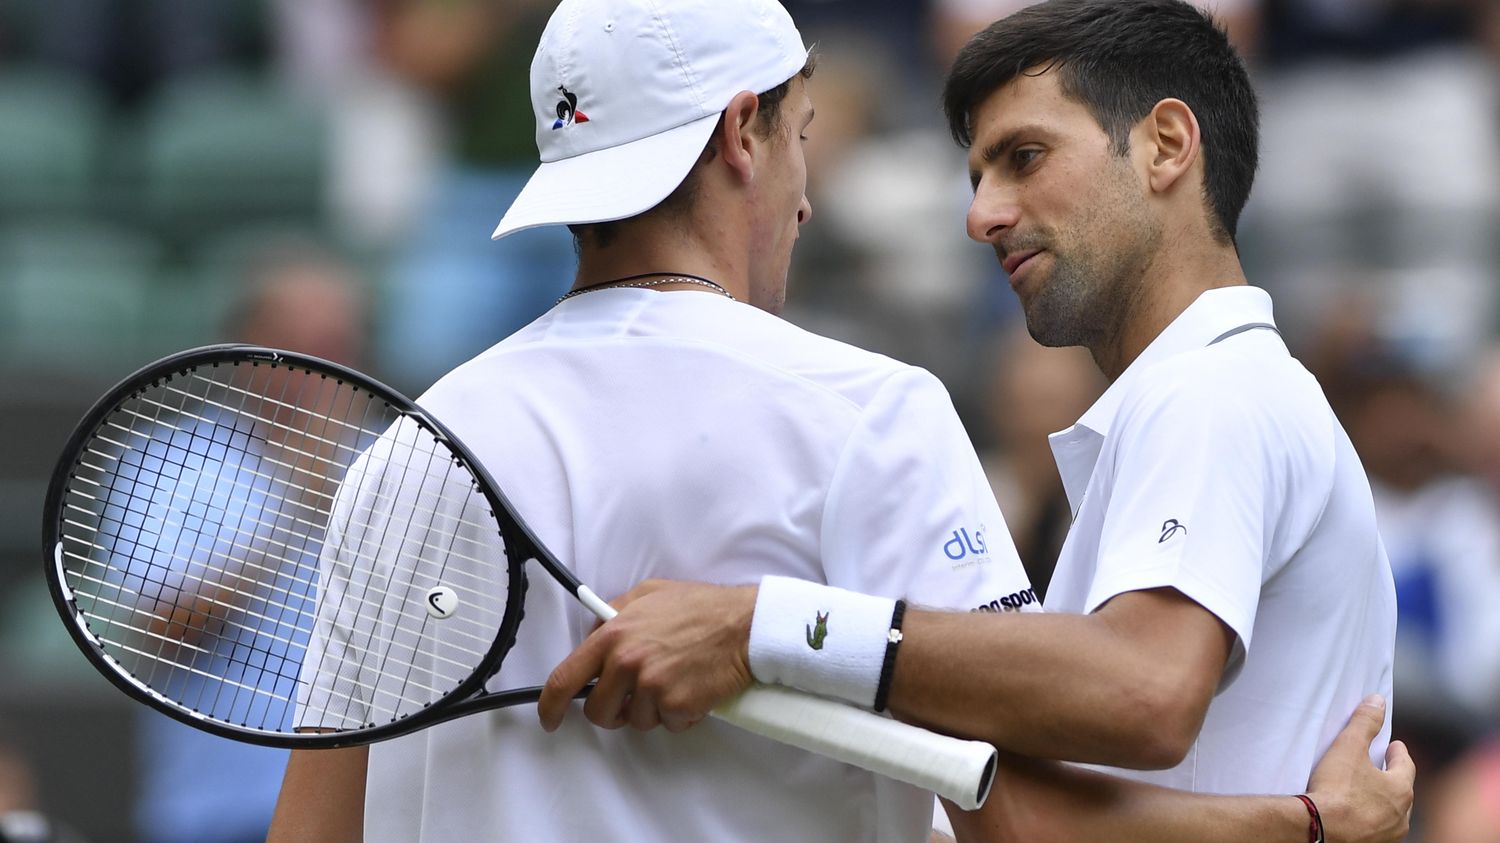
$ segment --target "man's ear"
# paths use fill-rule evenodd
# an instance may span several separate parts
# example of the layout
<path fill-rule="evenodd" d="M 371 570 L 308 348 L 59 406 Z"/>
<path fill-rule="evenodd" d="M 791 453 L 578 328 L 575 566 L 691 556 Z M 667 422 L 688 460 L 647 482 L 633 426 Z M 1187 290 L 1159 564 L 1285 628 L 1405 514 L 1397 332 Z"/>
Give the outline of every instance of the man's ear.
<path fill-rule="evenodd" d="M 1154 193 L 1168 193 L 1194 166 L 1201 156 L 1201 139 L 1199 123 L 1190 107 L 1181 100 L 1169 98 L 1159 102 L 1137 127 L 1136 147 L 1150 158 L 1144 161 L 1148 183 Z"/>
<path fill-rule="evenodd" d="M 759 111 L 759 97 L 752 92 L 742 91 L 734 96 L 724 112 L 723 117 L 716 130 L 716 138 L 721 155 L 739 180 L 747 182 L 753 178 L 757 147 L 766 142 L 754 131 Z"/>

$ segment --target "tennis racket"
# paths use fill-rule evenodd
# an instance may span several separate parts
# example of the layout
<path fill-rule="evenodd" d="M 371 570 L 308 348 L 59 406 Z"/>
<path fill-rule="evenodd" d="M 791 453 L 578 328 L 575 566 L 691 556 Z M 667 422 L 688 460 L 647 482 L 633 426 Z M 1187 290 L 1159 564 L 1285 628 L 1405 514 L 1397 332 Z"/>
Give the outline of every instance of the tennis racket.
<path fill-rule="evenodd" d="M 44 538 L 53 599 L 73 638 L 95 667 L 126 693 L 189 725 L 235 740 L 288 748 L 339 747 L 392 738 L 471 713 L 538 700 L 539 687 L 491 693 L 485 686 L 516 639 L 527 581 L 525 563 L 533 560 L 603 622 L 616 613 L 538 542 L 490 476 L 456 437 L 409 399 L 358 372 L 315 358 L 261 347 L 230 345 L 189 350 L 160 360 L 127 378 L 96 403 L 70 438 L 53 476 L 45 506 Z M 715 716 L 755 733 L 936 792 L 968 810 L 982 805 L 993 779 L 995 748 L 937 734 L 825 699 L 760 684 L 714 712 Z"/>

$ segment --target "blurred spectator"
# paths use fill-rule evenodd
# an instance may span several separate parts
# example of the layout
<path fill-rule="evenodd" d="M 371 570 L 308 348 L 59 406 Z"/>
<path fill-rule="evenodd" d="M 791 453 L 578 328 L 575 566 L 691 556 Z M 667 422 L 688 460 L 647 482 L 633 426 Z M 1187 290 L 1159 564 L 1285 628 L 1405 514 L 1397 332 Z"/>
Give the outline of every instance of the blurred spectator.
<path fill-rule="evenodd" d="M 374 4 L 377 52 L 389 70 L 441 103 L 449 132 L 447 156 L 428 207 L 422 210 L 414 235 L 395 258 L 382 323 L 382 367 L 401 384 L 421 388 L 448 368 L 510 334 L 547 309 L 571 284 L 575 264 L 569 232 L 559 227 L 538 228 L 493 244 L 487 237 L 534 170 L 537 159 L 528 72 L 535 45 L 553 5 L 545 0 L 381 0 Z"/>
<path fill-rule="evenodd" d="M 41 812 L 35 779 L 31 766 L 21 754 L 5 743 L 0 742 L 0 843 L 86 843 L 77 832 Z"/>
<path fill-rule="evenodd" d="M 0 742 L 0 815 L 7 814 L 18 811 L 33 811 L 39 807 L 35 781 L 29 765 L 20 754 L 4 744 Z"/>
<path fill-rule="evenodd" d="M 1264 59 L 1273 66 L 1280 67 L 1345 59 L 1379 60 L 1434 46 L 1443 48 L 1468 38 L 1473 21 L 1471 11 L 1484 3 L 1470 0 L 1256 0 L 1264 5 L 1266 22 Z"/>
<path fill-rule="evenodd" d="M 139 839 L 147 843 L 234 843 L 264 840 L 279 789 L 287 752 L 239 743 L 196 730 L 142 705 L 138 714 L 138 749 L 141 789 L 135 823 Z M 364 294 L 353 271 L 331 254 L 305 244 L 269 244 L 264 252 L 248 261 L 244 300 L 235 311 L 227 331 L 231 339 L 305 353 L 353 366 L 362 366 L 366 345 Z M 255 544 L 255 539 L 237 538 L 235 542 Z"/>
<path fill-rule="evenodd" d="M 1308 327 L 1296 318 L 1321 292 L 1326 278 L 1360 273 L 1390 301 L 1386 329 L 1392 336 L 1423 341 L 1426 353 L 1450 366 L 1476 351 L 1492 327 L 1496 304 L 1494 228 L 1500 208 L 1500 135 L 1495 118 L 1495 67 L 1484 55 L 1476 33 L 1475 0 L 1265 0 L 1261 37 L 1262 167 L 1241 227 L 1248 260 L 1291 318 L 1287 330 L 1294 336 Z"/>
<path fill-rule="evenodd" d="M 809 45 L 816 45 L 820 52 L 826 49 L 857 49 L 898 70 L 880 77 L 878 89 L 883 122 L 898 128 L 929 128 L 937 114 L 937 92 L 947 68 L 946 57 L 934 52 L 932 43 L 920 35 L 929 29 L 930 2 L 924 0 L 782 0 Z M 819 121 L 824 106 L 819 99 Z"/>
<path fill-rule="evenodd" d="M 1500 723 L 1500 614 L 1492 609 L 1500 599 L 1500 508 L 1493 490 L 1468 472 L 1475 466 L 1475 442 L 1490 450 L 1495 428 L 1482 437 L 1466 436 L 1453 393 L 1440 385 L 1454 383 L 1453 372 L 1434 368 L 1418 347 L 1389 341 L 1384 300 L 1366 285 L 1331 284 L 1327 308 L 1317 315 L 1304 358 L 1324 386 L 1370 477 L 1379 527 L 1394 574 L 1398 611 L 1393 737 L 1406 741 L 1427 782 L 1436 782 L 1446 769 Z M 1455 806 L 1441 806 L 1435 790 L 1419 786 L 1413 817 L 1413 840 L 1427 841 L 1428 820 Z M 1470 401 L 1469 417 L 1477 421 L 1479 401 Z"/>
<path fill-rule="evenodd" d="M 285 84 L 323 108 L 331 128 L 328 192 L 329 223 L 337 235 L 384 260 L 394 246 L 410 235 L 428 206 L 446 144 L 445 118 L 433 96 L 389 65 L 381 51 L 381 5 L 364 0 L 265 0 L 274 12 L 273 29 L 277 46 L 277 69 Z"/>
<path fill-rule="evenodd" d="M 981 451 L 981 458 L 1027 573 L 1039 596 L 1043 596 L 1073 517 L 1048 441 L 1048 435 L 1071 426 L 1103 392 L 1105 381 L 1085 350 L 1078 348 L 1054 349 L 1038 345 L 1023 329 L 1014 329 L 999 339 L 988 359 L 990 370 L 982 409 L 990 444 Z"/>
<path fill-rule="evenodd" d="M 1468 754 L 1464 759 L 1441 775 L 1429 778 L 1428 797 L 1429 809 L 1421 839 L 1422 843 L 1500 843 L 1500 742 L 1492 742 Z"/>
<path fill-rule="evenodd" d="M 308 242 L 272 242 L 246 263 L 246 295 L 229 320 L 229 339 L 305 353 L 358 368 L 364 365 L 367 348 L 367 295 L 358 271 L 336 255 Z"/>
<path fill-rule="evenodd" d="M 961 221 L 970 193 L 963 156 L 949 140 L 938 116 L 935 88 L 929 91 L 926 113 L 920 122 L 903 123 L 894 90 L 910 69 L 879 40 L 863 34 L 834 33 L 816 46 L 820 63 L 808 87 L 818 110 L 808 132 L 808 197 L 814 213 L 794 254 L 786 318 L 823 334 L 846 340 L 930 369 L 959 396 L 971 396 L 981 331 L 989 328 L 981 308 L 985 283 L 995 275 L 993 255 L 967 239 Z"/>
<path fill-rule="evenodd" d="M 30 28 L 30 56 L 85 73 L 122 103 L 138 101 L 164 81 L 220 64 L 261 64 L 271 51 L 259 0 L 6 0 L 23 8 L 19 11 Z"/>
<path fill-rule="evenodd" d="M 1500 510 L 1500 346 L 1492 344 L 1476 361 L 1471 375 L 1464 384 L 1462 407 L 1463 434 L 1460 440 L 1467 467 L 1487 484 L 1490 492 L 1496 499 L 1496 507 Z"/>
<path fill-rule="evenodd" d="M 938 54 L 949 61 L 972 35 L 993 21 L 1034 3 L 1039 0 L 934 0 L 934 31 Z M 1229 33 L 1231 40 L 1242 54 L 1253 55 L 1258 47 L 1262 0 L 1189 0 L 1210 12 Z"/>
<path fill-rule="evenodd" d="M 1500 614 L 1493 609 L 1500 601 L 1500 515 L 1489 492 L 1477 481 L 1460 473 L 1453 457 L 1458 439 L 1453 410 L 1446 397 L 1394 356 L 1360 359 L 1346 377 L 1356 386 L 1347 399 L 1345 425 L 1371 477 L 1379 522 L 1395 577 L 1399 611 L 1396 691 L 1404 708 L 1456 705 L 1491 719 L 1500 713 Z"/>
<path fill-rule="evenodd" d="M 277 69 L 297 91 L 325 101 L 337 97 L 352 79 L 368 74 L 375 67 L 374 21 L 370 4 L 362 0 L 258 0 L 266 7 L 267 23 L 277 45 Z"/>
<path fill-rule="evenodd" d="M 979 293 L 978 280 L 985 276 L 985 252 L 967 241 L 957 221 L 967 200 L 961 157 L 942 134 L 937 119 L 907 129 L 889 109 L 891 86 L 904 70 L 882 42 L 867 35 L 846 33 L 818 44 L 819 66 L 808 87 L 818 108 L 805 145 L 808 168 L 808 197 L 814 212 L 794 253 L 786 316 L 799 325 L 930 368 L 951 384 L 961 381 L 972 356 L 964 335 L 970 327 L 969 307 Z"/>

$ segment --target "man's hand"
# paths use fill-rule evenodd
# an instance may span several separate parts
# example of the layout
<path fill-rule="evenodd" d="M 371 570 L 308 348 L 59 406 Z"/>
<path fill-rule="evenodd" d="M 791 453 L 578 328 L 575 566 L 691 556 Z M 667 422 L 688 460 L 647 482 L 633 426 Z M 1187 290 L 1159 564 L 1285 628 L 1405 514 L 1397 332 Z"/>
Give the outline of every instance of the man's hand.
<path fill-rule="evenodd" d="M 1382 771 L 1369 763 L 1369 747 L 1384 723 L 1385 703 L 1380 697 L 1371 697 L 1361 704 L 1311 774 L 1308 793 L 1318 807 L 1328 843 L 1403 841 L 1408 833 L 1414 794 L 1415 767 L 1405 745 L 1399 741 L 1390 742 L 1386 756 L 1386 769 Z"/>
<path fill-rule="evenodd" d="M 702 720 L 713 708 L 744 691 L 752 682 L 748 661 L 748 641 L 757 593 L 756 586 L 730 587 L 649 579 L 612 603 L 621 614 L 599 627 L 550 674 L 537 708 L 544 729 L 557 730 L 574 695 L 595 677 L 599 680 L 584 705 L 585 716 L 596 725 L 612 729 L 627 725 L 642 731 L 661 725 L 676 733 Z"/>

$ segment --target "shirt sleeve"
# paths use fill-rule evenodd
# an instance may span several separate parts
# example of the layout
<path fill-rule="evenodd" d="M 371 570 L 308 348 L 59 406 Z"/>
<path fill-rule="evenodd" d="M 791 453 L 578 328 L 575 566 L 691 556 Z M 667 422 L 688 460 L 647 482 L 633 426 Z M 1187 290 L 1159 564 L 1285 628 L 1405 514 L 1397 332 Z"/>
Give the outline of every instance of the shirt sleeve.
<path fill-rule="evenodd" d="M 484 662 L 506 622 L 511 571 L 488 500 L 468 472 L 431 445 L 432 436 L 408 418 L 389 428 L 350 468 L 335 498 L 329 531 L 319 556 L 313 628 L 299 679 L 296 725 L 302 728 L 347 729 L 411 717 L 461 686 Z M 451 592 L 456 602 L 439 624 L 428 600 L 439 586 Z"/>
<path fill-rule="evenodd" d="M 1000 611 L 1040 609 L 980 463 L 943 385 L 927 371 L 911 367 L 889 378 L 865 408 L 843 450 L 828 492 L 821 544 L 829 584 L 934 608 Z"/>
<path fill-rule="evenodd" d="M 1230 389 L 1206 380 L 1209 372 L 1162 367 L 1140 382 L 1123 407 L 1111 434 L 1116 440 L 1112 494 L 1105 514 L 1097 568 L 1083 611 L 1092 612 L 1120 593 L 1172 587 L 1219 618 L 1237 637 L 1220 687 L 1226 687 L 1238 673 L 1250 645 L 1263 581 L 1274 571 L 1270 551 L 1291 485 L 1289 459 L 1279 458 L 1277 440 L 1289 433 L 1277 420 L 1277 402 L 1248 389 Z"/>
<path fill-rule="evenodd" d="M 360 654 L 371 646 L 372 629 L 357 622 L 360 615 L 349 596 L 366 590 L 369 566 L 357 563 L 363 537 L 358 529 L 351 529 L 355 511 L 368 511 L 377 492 L 382 466 L 367 453 L 354 463 L 333 502 L 329 523 L 318 559 L 317 578 L 314 591 L 312 631 L 304 655 L 295 698 L 294 724 L 297 729 L 355 729 L 371 720 L 370 706 L 360 672 Z"/>

